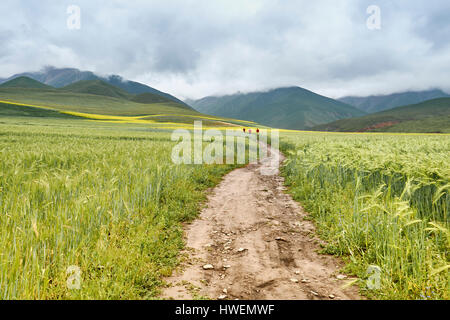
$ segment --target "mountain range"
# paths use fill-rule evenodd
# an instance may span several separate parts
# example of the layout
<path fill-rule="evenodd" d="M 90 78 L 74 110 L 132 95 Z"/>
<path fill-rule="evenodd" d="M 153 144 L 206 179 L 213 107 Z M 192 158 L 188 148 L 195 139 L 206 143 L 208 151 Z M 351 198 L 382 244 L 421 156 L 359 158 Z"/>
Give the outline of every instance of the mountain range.
<path fill-rule="evenodd" d="M 409 132 L 438 133 L 450 133 L 450 98 L 438 98 L 415 104 L 398 107 L 356 118 L 340 120 L 326 124 L 315 126 L 312 130 L 323 131 L 358 132 Z"/>
<path fill-rule="evenodd" d="M 290 87 L 278 88 L 266 91 L 207 97 L 197 100 L 188 100 L 184 102 L 171 95 L 137 82 L 125 80 L 117 75 L 103 77 L 88 71 L 82 71 L 71 68 L 60 69 L 48 67 L 39 72 L 28 72 L 15 75 L 6 79 L 0 79 L 0 99 L 30 105 L 39 105 L 66 110 L 90 113 L 119 115 L 173 114 L 193 114 L 197 115 L 201 113 L 221 117 L 252 121 L 261 125 L 286 129 L 302 129 L 326 131 L 387 131 L 410 132 L 450 132 L 450 96 L 441 90 L 415 91 L 379 96 L 357 97 L 346 97 L 336 100 L 322 96 L 300 87 Z"/>
<path fill-rule="evenodd" d="M 252 93 L 205 97 L 199 100 L 189 100 L 190 105 L 200 112 L 217 116 L 253 121 L 265 125 L 278 128 L 289 129 L 305 129 L 320 124 L 330 122 L 335 120 L 360 116 L 365 115 L 366 113 L 354 107 L 338 101 L 317 94 L 305 89 L 298 87 L 287 87 L 285 88 L 279 88 L 263 92 L 252 92 Z"/>
<path fill-rule="evenodd" d="M 218 118 L 202 114 L 187 105 L 176 102 L 164 96 L 148 92 L 137 94 L 131 93 L 101 80 L 81 80 L 60 88 L 55 88 L 25 76 L 21 76 L 0 84 L 0 118 L 21 118 L 25 117 L 40 118 L 66 118 L 78 120 L 103 120 L 109 122 L 131 122 L 143 124 L 150 123 L 172 123 L 192 124 L 196 121 L 202 121 L 206 126 L 221 127 L 225 125 L 249 125 L 248 122 L 235 119 Z"/>
<path fill-rule="evenodd" d="M 382 95 L 363 97 L 348 96 L 338 99 L 340 101 L 353 106 L 368 113 L 374 113 L 394 108 L 396 107 L 414 104 L 438 98 L 450 97 L 450 95 L 438 89 L 423 91 L 411 91 L 391 94 L 389 95 Z"/>
<path fill-rule="evenodd" d="M 181 104 L 185 104 L 183 101 L 169 94 L 138 82 L 127 80 L 118 75 L 112 75 L 104 77 L 96 74 L 90 71 L 83 71 L 73 68 L 63 68 L 47 67 L 42 70 L 37 72 L 28 72 L 17 74 L 5 79 L 0 80 L 0 84 L 16 78 L 23 77 L 27 77 L 56 88 L 61 88 L 80 81 L 87 80 L 99 80 L 105 82 L 122 89 L 131 94 L 137 94 L 150 93 L 165 97 L 173 101 Z"/>
<path fill-rule="evenodd" d="M 21 76 L 0 84 L 0 102 L 12 105 L 22 105 L 30 107 L 41 107 L 63 111 L 78 112 L 93 114 L 125 116 L 134 116 L 158 114 L 186 114 L 199 115 L 199 113 L 183 103 L 179 103 L 160 95 L 151 93 L 133 94 L 126 91 L 101 80 L 82 80 L 60 88 L 55 88 L 28 77 Z"/>

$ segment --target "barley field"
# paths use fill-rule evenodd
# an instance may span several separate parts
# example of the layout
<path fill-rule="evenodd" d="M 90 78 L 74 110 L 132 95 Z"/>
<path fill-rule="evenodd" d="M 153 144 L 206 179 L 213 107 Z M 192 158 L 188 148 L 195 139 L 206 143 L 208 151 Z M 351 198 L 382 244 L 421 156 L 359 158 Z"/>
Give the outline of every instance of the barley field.
<path fill-rule="evenodd" d="M 156 299 L 164 275 L 169 275 L 178 262 L 178 255 L 182 246 L 182 222 L 189 221 L 197 215 L 205 197 L 205 190 L 215 185 L 225 173 L 232 169 L 232 165 L 174 165 L 171 160 L 171 151 L 175 143 L 170 140 L 170 131 L 155 131 L 149 127 L 106 124 L 75 120 L 2 118 L 0 129 L 0 299 Z M 81 279 L 81 290 L 73 290 L 73 275 Z"/>
<path fill-rule="evenodd" d="M 322 238 L 328 241 L 322 252 L 344 256 L 348 264 L 345 270 L 354 274 L 359 280 L 352 281 L 361 285 L 361 290 L 369 297 L 384 299 L 450 299 L 450 272 L 450 231 L 449 226 L 450 204 L 450 135 L 346 134 L 314 133 L 293 134 L 284 133 L 282 147 L 288 159 L 283 171 L 291 193 L 301 203 L 314 219 Z M 370 267 L 379 269 L 379 281 L 377 286 L 367 287 Z"/>
<path fill-rule="evenodd" d="M 169 275 L 180 261 L 179 252 L 183 248 L 182 223 L 195 219 L 204 201 L 207 189 L 217 184 L 223 175 L 236 167 L 231 165 L 174 165 L 171 160 L 171 152 L 175 142 L 171 141 L 172 128 L 159 124 L 108 123 L 73 119 L 8 117 L 0 120 L 0 299 L 155 299 L 164 285 L 163 277 Z M 450 135 L 342 134 L 281 131 L 281 148 L 288 158 L 282 170 L 291 193 L 306 209 L 317 226 L 319 234 L 327 243 L 322 249 L 323 253 L 342 256 L 348 264 L 343 271 L 354 275 L 362 291 L 367 297 L 379 299 L 449 299 L 449 261 L 450 233 L 449 229 L 450 189 Z M 367 288 L 368 270 L 371 266 L 380 269 L 379 286 Z M 81 289 L 73 290 L 71 279 L 76 274 L 81 282 Z"/>

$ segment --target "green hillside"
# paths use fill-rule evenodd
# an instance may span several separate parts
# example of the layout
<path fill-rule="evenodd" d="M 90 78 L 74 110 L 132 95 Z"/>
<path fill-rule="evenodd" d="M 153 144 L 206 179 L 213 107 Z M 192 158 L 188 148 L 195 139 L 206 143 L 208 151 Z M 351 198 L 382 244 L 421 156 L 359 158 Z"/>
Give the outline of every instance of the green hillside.
<path fill-rule="evenodd" d="M 88 71 L 83 71 L 73 68 L 57 68 L 49 66 L 38 72 L 27 72 L 14 75 L 7 80 L 25 76 L 56 88 L 61 88 L 75 83 L 80 81 L 93 80 L 100 80 L 119 88 L 127 92 L 132 95 L 138 95 L 144 93 L 151 93 L 183 105 L 187 105 L 176 97 L 141 83 L 124 79 L 121 76 L 113 75 L 105 77 L 99 76 L 92 72 Z"/>
<path fill-rule="evenodd" d="M 167 104 L 171 106 L 176 106 L 182 108 L 192 109 L 191 107 L 183 103 L 179 103 L 158 94 L 150 93 L 144 93 L 136 95 L 131 94 L 120 88 L 116 86 L 101 80 L 82 80 L 59 89 L 63 91 L 68 91 L 76 93 L 81 93 L 105 96 L 115 98 L 129 100 L 133 102 L 147 104 L 156 104 L 154 103 L 163 104 Z"/>
<path fill-rule="evenodd" d="M 0 88 L 30 88 L 45 89 L 49 89 L 53 88 L 49 86 L 28 77 L 23 76 L 21 77 L 15 78 L 6 82 L 2 83 L 0 86 Z"/>
<path fill-rule="evenodd" d="M 59 110 L 66 111 L 71 111 L 95 114 L 126 116 L 131 116 L 157 114 L 198 114 L 197 112 L 184 106 L 174 102 L 146 104 L 139 103 L 124 99 L 92 94 L 78 93 L 55 89 L 35 89 L 13 88 L 0 88 L 0 100 L 25 104 L 49 107 Z"/>
<path fill-rule="evenodd" d="M 225 119 L 202 114 L 184 104 L 180 104 L 156 94 L 146 93 L 138 95 L 131 95 L 121 89 L 99 80 L 87 80 L 76 83 L 60 89 L 48 87 L 41 89 L 34 88 L 12 87 L 0 88 L 0 118 L 68 118 L 122 121 L 146 121 L 160 123 L 192 124 L 197 120 L 201 120 L 205 126 L 221 126 L 233 124 L 238 125 L 249 125 L 249 123 L 234 119 Z M 117 119 L 117 116 L 132 118 Z M 29 79 L 33 83 L 37 81 Z M 69 112 L 70 114 L 62 113 L 60 112 Z"/>
<path fill-rule="evenodd" d="M 33 106 L 47 107 L 58 110 L 106 115 L 129 116 L 134 116 L 158 114 L 199 114 L 188 105 L 175 102 L 167 98 L 154 94 L 147 93 L 139 95 L 133 95 L 115 86 L 100 80 L 82 80 L 59 89 L 48 86 L 28 77 L 18 77 L 5 83 L 0 86 L 0 100 Z"/>
<path fill-rule="evenodd" d="M 85 93 L 89 94 L 100 95 L 117 98 L 128 99 L 132 98 L 132 95 L 121 89 L 105 82 L 100 80 L 82 80 L 64 87 L 61 90 L 73 92 L 78 93 Z"/>
<path fill-rule="evenodd" d="M 195 101 L 191 101 L 191 105 L 200 112 L 217 116 L 241 119 L 245 120 L 254 121 L 268 126 L 287 129 L 305 129 L 312 126 L 340 119 L 361 116 L 366 113 L 343 103 L 314 93 L 305 89 L 298 87 L 289 87 L 276 89 L 265 92 L 257 92 L 245 94 L 238 94 L 219 97 L 208 97 Z"/>
<path fill-rule="evenodd" d="M 130 100 L 139 103 L 144 103 L 148 104 L 149 103 L 159 103 L 170 102 L 171 100 L 169 99 L 156 94 L 148 93 L 143 93 L 132 97 Z"/>
<path fill-rule="evenodd" d="M 167 124 L 171 126 L 184 125 L 193 125 L 194 121 L 202 121 L 203 126 L 208 127 L 255 126 L 262 128 L 265 127 L 258 124 L 234 119 L 221 118 L 203 114 L 183 108 L 174 108 L 167 105 L 158 103 L 150 104 L 144 104 L 146 113 L 144 115 L 134 114 L 126 114 L 124 117 L 122 113 L 113 114 L 111 113 L 88 112 L 83 108 L 78 107 L 49 109 L 44 106 L 20 104 L 1 102 L 0 100 L 0 124 L 9 123 L 4 121 L 22 121 L 26 119 L 27 123 L 32 119 L 42 121 L 46 118 L 46 121 L 51 119 L 59 121 L 63 119 L 82 120 L 97 120 L 111 122 L 146 124 L 152 127 Z"/>
<path fill-rule="evenodd" d="M 379 112 L 397 107 L 402 106 L 420 103 L 425 101 L 439 98 L 450 97 L 450 96 L 441 90 L 431 90 L 427 91 L 415 91 L 398 93 L 387 95 L 382 95 L 363 97 L 354 97 L 350 96 L 339 99 L 341 101 L 355 107 L 368 113 L 374 113 Z"/>
<path fill-rule="evenodd" d="M 103 78 L 103 80 L 132 94 L 138 95 L 148 93 L 159 96 L 172 101 L 183 105 L 188 106 L 187 104 L 174 96 L 151 87 L 138 82 L 126 80 L 121 77 L 116 75 L 113 75 L 106 78 Z"/>
<path fill-rule="evenodd" d="M 315 126 L 312 130 L 323 131 L 361 132 L 407 132 L 430 133 L 450 133 L 450 98 L 439 98 L 412 105 L 405 106 L 357 118 L 341 120 L 326 124 Z"/>
<path fill-rule="evenodd" d="M 0 118 L 11 117 L 26 117 L 49 118 L 64 118 L 73 119 L 80 118 L 75 116 L 61 113 L 57 111 L 53 110 L 38 108 L 31 107 L 27 106 L 20 106 L 3 103 L 0 103 Z"/>

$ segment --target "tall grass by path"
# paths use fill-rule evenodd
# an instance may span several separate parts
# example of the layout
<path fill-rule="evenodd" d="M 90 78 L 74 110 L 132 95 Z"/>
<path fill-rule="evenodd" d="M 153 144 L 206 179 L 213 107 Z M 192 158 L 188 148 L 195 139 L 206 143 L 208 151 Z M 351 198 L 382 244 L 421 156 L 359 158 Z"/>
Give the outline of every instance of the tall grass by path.
<path fill-rule="evenodd" d="M 370 290 L 364 281 L 360 281 L 364 293 L 371 297 L 386 299 L 450 299 L 450 263 L 449 259 L 450 239 L 449 219 L 450 197 L 450 165 L 448 160 L 450 153 L 450 136 L 427 136 L 300 134 L 286 134 L 283 138 L 283 148 L 289 159 L 283 173 L 295 199 L 301 202 L 314 219 L 322 237 L 329 242 L 323 251 L 348 257 L 348 270 L 364 280 L 368 278 L 367 269 L 371 264 L 381 268 L 380 289 Z"/>
<path fill-rule="evenodd" d="M 170 156 L 173 145 L 169 134 L 135 131 L 125 126 L 98 127 L 83 123 L 77 128 L 78 122 L 42 121 L 32 125 L 0 125 L 0 299 L 155 299 L 162 284 L 161 277 L 169 274 L 177 262 L 177 255 L 183 246 L 181 223 L 195 218 L 204 197 L 204 190 L 214 185 L 232 166 L 207 165 L 193 166 L 172 164 Z M 81 290 L 70 290 L 67 285 L 69 265 L 81 268 Z M 74 125 L 65 129 L 64 124 Z"/>

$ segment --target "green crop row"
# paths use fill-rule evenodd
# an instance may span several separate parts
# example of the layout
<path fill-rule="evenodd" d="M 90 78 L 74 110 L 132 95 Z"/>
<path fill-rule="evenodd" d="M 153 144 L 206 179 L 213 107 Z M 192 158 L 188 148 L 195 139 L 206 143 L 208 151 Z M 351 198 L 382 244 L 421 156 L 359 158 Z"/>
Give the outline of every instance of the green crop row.
<path fill-rule="evenodd" d="M 385 299 L 449 299 L 450 285 L 449 279 L 450 263 L 449 259 L 450 237 L 449 221 L 450 197 L 450 164 L 448 160 L 450 153 L 450 137 L 431 135 L 367 135 L 319 134 L 286 134 L 283 138 L 283 149 L 288 157 L 283 173 L 295 199 L 301 202 L 314 219 L 321 235 L 327 242 L 323 252 L 345 256 L 348 260 L 347 271 L 357 274 L 363 292 L 370 297 Z M 373 275 L 368 271 L 378 269 L 379 286 L 367 285 Z"/>
<path fill-rule="evenodd" d="M 26 125 L 14 122 L 0 126 L 0 299 L 157 299 L 163 276 L 169 275 L 177 262 L 179 251 L 183 247 L 181 223 L 192 219 L 198 214 L 206 189 L 215 185 L 233 166 L 217 165 L 174 165 L 171 160 L 171 151 L 176 142 L 171 142 L 169 133 L 147 131 L 144 127 L 100 125 L 76 121 L 32 120 Z"/>

